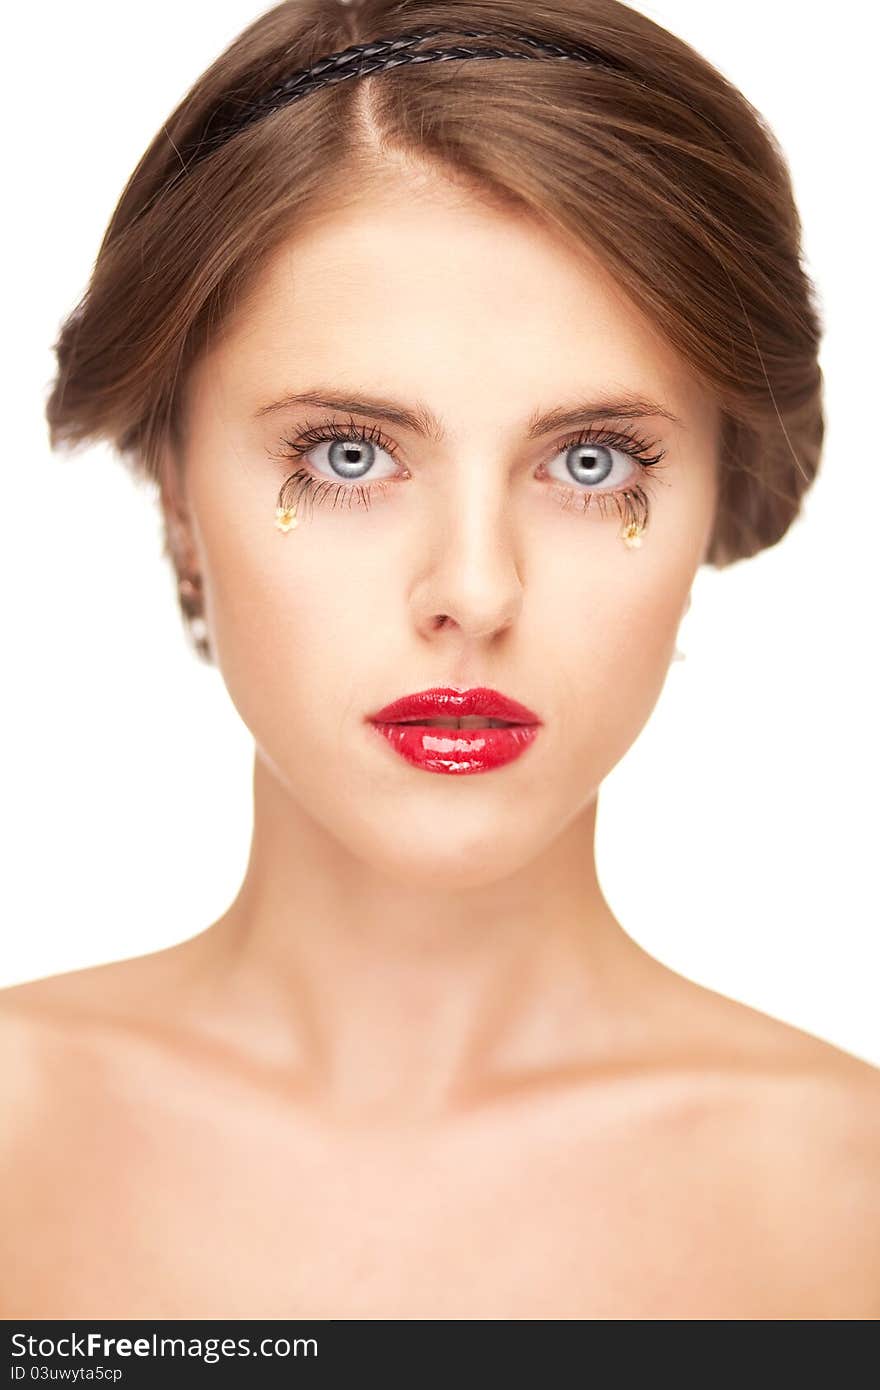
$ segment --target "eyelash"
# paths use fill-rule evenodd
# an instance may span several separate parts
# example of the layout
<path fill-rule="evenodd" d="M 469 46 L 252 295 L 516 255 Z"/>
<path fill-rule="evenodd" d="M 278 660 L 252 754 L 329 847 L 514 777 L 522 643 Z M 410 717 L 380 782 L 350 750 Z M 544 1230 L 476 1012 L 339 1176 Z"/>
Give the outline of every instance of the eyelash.
<path fill-rule="evenodd" d="M 650 513 L 650 495 L 652 484 L 664 482 L 654 472 L 663 466 L 666 451 L 633 432 L 613 430 L 606 427 L 586 427 L 557 446 L 554 456 L 579 444 L 599 444 L 623 452 L 637 464 L 641 472 L 640 481 L 618 489 L 592 492 L 551 480 L 554 494 L 565 509 L 579 504 L 582 512 L 597 504 L 603 517 L 608 501 L 614 502 L 623 523 L 646 527 Z M 282 439 L 280 450 L 270 456 L 285 462 L 305 456 L 317 445 L 327 440 L 374 442 L 398 462 L 397 448 L 376 425 L 365 426 L 351 419 L 347 425 L 330 419 L 307 425 L 295 440 Z M 283 482 L 278 495 L 278 507 L 294 507 L 301 497 L 308 496 L 312 506 L 332 496 L 334 505 L 344 495 L 348 497 L 348 506 L 354 496 L 360 505 L 370 508 L 372 494 L 377 488 L 383 493 L 392 480 L 383 479 L 364 485 L 349 485 L 315 477 L 300 467 Z"/>

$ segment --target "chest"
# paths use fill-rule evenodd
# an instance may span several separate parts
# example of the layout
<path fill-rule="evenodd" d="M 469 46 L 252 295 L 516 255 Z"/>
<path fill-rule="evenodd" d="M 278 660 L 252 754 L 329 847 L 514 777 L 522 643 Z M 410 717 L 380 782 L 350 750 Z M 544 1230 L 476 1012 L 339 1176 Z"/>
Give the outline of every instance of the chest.
<path fill-rule="evenodd" d="M 487 1131 L 450 1138 L 320 1142 L 256 1121 L 250 1129 L 131 1121 L 47 1136 L 18 1178 L 19 1200 L 7 1231 L 12 1286 L 1 1291 L 5 1316 L 154 1318 L 603 1319 L 760 1316 L 761 1220 L 747 1192 L 728 1179 L 706 1180 L 705 1157 L 659 1129 L 648 1144 L 622 1129 L 588 1141 L 575 1133 L 515 1144 L 515 1134 Z"/>

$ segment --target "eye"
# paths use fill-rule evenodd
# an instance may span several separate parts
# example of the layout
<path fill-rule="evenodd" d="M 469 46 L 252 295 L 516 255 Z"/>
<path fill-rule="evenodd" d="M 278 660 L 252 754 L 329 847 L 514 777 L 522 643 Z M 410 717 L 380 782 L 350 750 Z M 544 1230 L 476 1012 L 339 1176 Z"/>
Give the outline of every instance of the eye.
<path fill-rule="evenodd" d="M 376 482 L 396 475 L 393 447 L 376 427 L 367 427 L 353 422 L 346 427 L 332 422 L 308 428 L 299 435 L 291 450 L 297 457 L 306 458 L 319 476 L 331 482 Z M 382 455 L 386 456 L 386 465 L 383 472 Z"/>
<path fill-rule="evenodd" d="M 548 466 L 547 475 L 558 482 L 567 484 L 578 491 L 612 493 L 625 489 L 642 476 L 645 469 L 654 466 L 662 455 L 649 456 L 650 444 L 629 435 L 607 430 L 587 430 L 565 445 Z"/>
<path fill-rule="evenodd" d="M 312 508 L 331 500 L 334 505 L 370 507 L 372 500 L 384 496 L 389 485 L 388 480 L 401 472 L 393 462 L 397 456 L 395 446 L 376 425 L 367 426 L 350 418 L 346 424 L 331 419 L 308 425 L 293 439 L 283 438 L 278 451 L 269 450 L 270 457 L 287 464 L 302 461 L 309 467 L 299 467 L 286 478 L 280 489 L 276 505 L 281 509 L 293 508 L 304 497 Z M 382 454 L 386 457 L 385 472 L 382 463 Z"/>

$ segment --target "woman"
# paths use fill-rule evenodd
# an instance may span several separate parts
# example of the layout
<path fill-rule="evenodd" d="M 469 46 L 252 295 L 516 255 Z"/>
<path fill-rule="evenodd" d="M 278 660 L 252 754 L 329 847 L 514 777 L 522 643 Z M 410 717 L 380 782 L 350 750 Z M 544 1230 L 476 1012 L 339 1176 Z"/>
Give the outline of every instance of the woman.
<path fill-rule="evenodd" d="M 818 468 L 823 433 L 818 314 L 799 256 L 798 218 L 783 157 L 745 99 L 684 43 L 613 0 L 339 5 L 300 0 L 264 14 L 198 81 L 141 160 L 109 225 L 86 296 L 62 329 L 48 418 L 56 447 L 105 438 L 158 489 L 183 610 L 202 658 L 215 663 L 255 741 L 253 842 L 237 898 L 213 925 L 170 949 L 5 990 L 2 1013 L 6 1068 L 8 1241 L 0 1299 L 6 1317 L 403 1318 L 870 1318 L 880 1314 L 877 1071 L 841 1050 L 682 978 L 639 948 L 604 901 L 593 856 L 598 788 L 644 727 L 661 691 L 697 569 L 753 556 L 785 535 Z"/>

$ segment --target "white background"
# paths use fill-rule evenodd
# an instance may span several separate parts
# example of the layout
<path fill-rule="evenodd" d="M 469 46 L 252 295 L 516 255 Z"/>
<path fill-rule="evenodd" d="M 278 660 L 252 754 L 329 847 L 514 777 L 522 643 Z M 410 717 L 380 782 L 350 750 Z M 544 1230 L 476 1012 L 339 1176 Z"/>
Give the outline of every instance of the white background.
<path fill-rule="evenodd" d="M 673 664 L 654 716 L 601 793 L 597 853 L 602 882 L 615 912 L 638 942 L 682 973 L 880 1064 L 878 995 L 876 649 L 878 462 L 873 414 L 876 389 L 875 54 L 859 36 L 867 11 L 853 0 L 828 9 L 794 0 L 740 0 L 736 6 L 669 0 L 638 7 L 692 44 L 733 80 L 769 121 L 788 157 L 804 225 L 807 264 L 818 285 L 827 330 L 822 359 L 827 382 L 828 437 L 822 471 L 800 519 L 781 545 L 726 572 L 700 571 L 680 641 L 688 660 Z M 216 671 L 201 668 L 185 644 L 153 499 L 103 447 L 71 457 L 49 455 L 43 414 L 57 329 L 84 289 L 103 232 L 127 177 L 156 130 L 200 72 L 261 11 L 255 0 L 153 0 L 148 9 L 99 0 L 16 8 L 5 73 L 4 368 L 4 765 L 5 865 L 0 886 L 0 986 L 153 950 L 193 935 L 222 913 L 242 881 L 249 843 L 252 746 Z"/>

